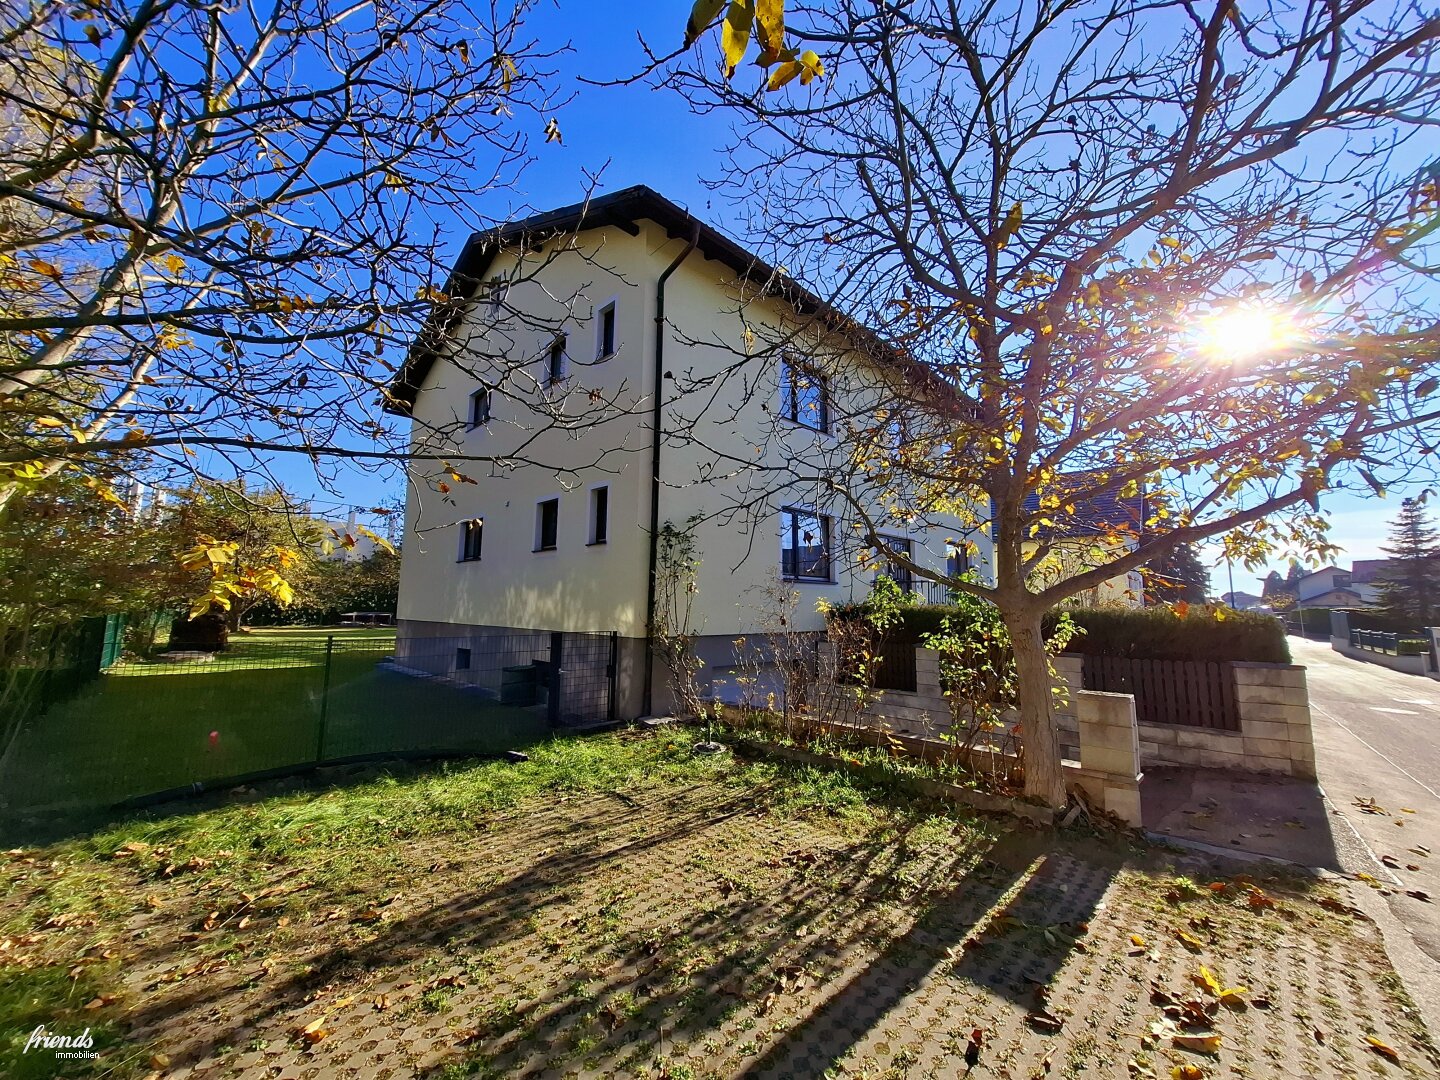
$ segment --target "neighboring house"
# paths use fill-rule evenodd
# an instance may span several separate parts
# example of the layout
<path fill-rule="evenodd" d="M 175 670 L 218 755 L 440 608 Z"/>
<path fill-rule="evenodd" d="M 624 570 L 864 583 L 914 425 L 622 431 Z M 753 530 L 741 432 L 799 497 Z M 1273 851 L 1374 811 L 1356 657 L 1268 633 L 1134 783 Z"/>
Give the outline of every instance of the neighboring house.
<path fill-rule="evenodd" d="M 1380 602 L 1383 583 L 1395 560 L 1386 559 L 1353 560 L 1351 575 L 1351 588 L 1359 594 L 1364 605 L 1371 606 Z"/>
<path fill-rule="evenodd" d="M 372 557 L 378 549 L 376 541 L 359 529 L 358 513 L 352 510 L 346 520 L 317 520 L 323 538 L 319 546 L 320 557 L 330 561 L 359 562 Z"/>
<path fill-rule="evenodd" d="M 1042 564 L 1034 573 L 1037 584 L 1046 585 L 1073 577 L 1137 547 L 1143 532 L 1145 516 L 1145 499 L 1143 493 L 1125 497 L 1112 489 L 1103 489 L 1075 502 L 1073 512 L 1068 512 L 1059 526 L 1039 528 L 1035 543 L 1027 546 L 1025 555 L 1030 558 L 1042 543 L 1050 548 Z M 1132 570 L 1107 580 L 1075 596 L 1068 602 L 1084 606 L 1119 604 L 1138 607 L 1143 605 L 1144 583 L 1139 570 Z M 1062 476 L 1060 484 L 1081 492 L 1089 486 L 1089 473 L 1075 473 Z M 1026 497 L 1024 507 L 1027 514 L 1039 514 L 1040 500 L 1036 493 Z"/>
<path fill-rule="evenodd" d="M 1364 602 L 1361 592 L 1354 588 L 1352 573 L 1334 566 L 1328 566 L 1297 579 L 1297 606 L 1339 608 L 1361 606 Z"/>
<path fill-rule="evenodd" d="M 455 483 L 444 498 L 411 485 L 402 558 L 397 651 L 403 660 L 409 642 L 454 638 L 467 666 L 492 642 L 524 630 L 618 631 L 620 717 L 662 709 L 664 672 L 648 677 L 653 525 L 709 515 L 694 528 L 699 564 L 694 619 L 703 686 L 724 696 L 735 664 L 735 639 L 774 624 L 774 585 L 798 596 L 787 626 L 804 631 L 824 628 L 816 603 L 863 599 L 877 571 L 861 565 L 854 524 L 822 482 L 796 482 L 775 498 L 762 476 L 758 504 L 747 506 L 756 477 L 732 462 L 748 461 L 798 478 L 837 452 L 837 418 L 883 407 L 900 386 L 936 394 L 937 406 L 955 407 L 960 397 L 934 377 L 718 232 L 647 188 L 635 187 L 472 237 L 445 291 L 470 298 L 459 315 L 418 342 L 391 389 L 390 409 L 412 418 L 412 449 L 422 454 L 440 446 L 429 432 L 462 428 L 466 454 L 524 454 L 562 467 L 475 468 L 474 483 Z M 964 537 L 982 574 L 989 565 L 989 540 L 948 520 L 928 529 L 885 529 L 923 567 L 959 569 L 968 557 L 948 544 Z M 531 404 L 615 400 L 620 416 L 594 428 L 540 431 Z M 675 368 L 692 380 L 748 362 L 745 377 L 717 383 L 702 414 L 665 377 Z M 756 327 L 794 336 L 787 354 L 747 358 L 742 346 Z M 685 436 L 702 424 L 705 450 Z"/>
<path fill-rule="evenodd" d="M 1237 610 L 1251 610 L 1265 606 L 1263 597 L 1241 591 L 1237 591 L 1233 593 L 1223 593 L 1220 598 L 1223 603 Z"/>

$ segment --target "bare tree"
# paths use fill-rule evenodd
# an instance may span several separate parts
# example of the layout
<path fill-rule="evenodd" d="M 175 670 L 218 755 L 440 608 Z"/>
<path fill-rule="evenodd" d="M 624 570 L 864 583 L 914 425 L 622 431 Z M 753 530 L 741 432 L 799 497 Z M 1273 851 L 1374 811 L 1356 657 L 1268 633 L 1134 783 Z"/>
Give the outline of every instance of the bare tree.
<path fill-rule="evenodd" d="M 321 469 L 339 457 L 369 463 L 417 461 L 438 477 L 469 459 L 458 441 L 465 417 L 427 431 L 418 452 L 379 413 L 403 359 L 484 300 L 482 283 L 449 275 L 438 262 L 440 231 L 492 232 L 518 202 L 512 186 L 537 145 L 559 140 L 553 70 L 563 48 L 543 47 L 523 30 L 531 2 L 282 0 L 274 5 L 224 5 L 196 0 L 100 0 L 82 5 L 7 0 L 0 61 L 0 506 L 16 488 L 119 450 L 147 450 L 146 462 L 194 467 L 223 455 L 244 470 L 279 452 L 305 455 Z M 561 408 L 513 386 L 496 371 L 522 372 L 534 356 L 473 351 L 459 362 L 485 368 L 498 393 L 525 403 L 532 426 L 576 428 L 611 405 Z"/>
<path fill-rule="evenodd" d="M 1440 166 L 1425 157 L 1440 119 L 1440 20 L 1412 5 L 1302 0 L 1300 5 L 1082 0 L 963 5 L 935 0 L 826 0 L 787 11 L 790 52 L 809 45 L 828 74 L 807 86 L 755 86 L 734 71 L 737 31 L 732 4 L 717 71 L 701 23 L 702 53 L 652 59 L 651 72 L 703 109 L 731 109 L 740 127 L 719 186 L 751 214 L 752 233 L 769 238 L 775 260 L 830 302 L 818 317 L 828 334 L 852 312 L 913 375 L 876 380 L 868 406 L 839 415 L 827 465 L 796 478 L 717 451 L 715 469 L 751 473 L 746 506 L 795 482 L 822 485 L 859 525 L 858 540 L 893 565 L 997 604 L 1014 645 L 1028 794 L 1053 805 L 1065 799 L 1041 616 L 1062 601 L 1193 542 L 1221 537 L 1229 555 L 1254 563 L 1276 548 L 1327 551 L 1321 492 L 1360 481 L 1375 487 L 1424 463 L 1435 428 L 1440 329 L 1433 321 Z M 921 524 L 961 513 L 994 541 L 991 581 L 936 574 L 885 538 L 899 524 Z M 821 339 L 812 321 L 740 350 L 722 372 L 690 379 L 692 439 L 711 437 L 700 415 L 721 380 L 747 381 L 779 352 Z M 1089 567 L 1044 574 L 1099 500 L 1144 497 L 1145 514 L 1089 532 Z"/>

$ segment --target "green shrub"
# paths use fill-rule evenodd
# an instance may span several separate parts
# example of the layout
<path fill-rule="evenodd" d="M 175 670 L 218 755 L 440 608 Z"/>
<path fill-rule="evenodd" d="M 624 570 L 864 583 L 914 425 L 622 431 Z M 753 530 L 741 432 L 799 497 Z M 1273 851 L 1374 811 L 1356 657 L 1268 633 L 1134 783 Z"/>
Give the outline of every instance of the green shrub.
<path fill-rule="evenodd" d="M 1320 607 L 1294 608 L 1282 614 L 1286 627 L 1292 632 L 1299 633 L 1303 632 L 1307 637 L 1326 638 L 1330 637 L 1331 617 L 1331 609 Z"/>
<path fill-rule="evenodd" d="M 1290 653 L 1281 622 L 1268 614 L 1193 606 L 1182 617 L 1167 607 L 1137 608 L 1063 608 L 1081 631 L 1068 644 L 1066 652 L 1150 659 L 1290 663 Z M 900 612 L 901 624 L 889 632 L 890 639 L 920 641 L 927 635 L 941 632 L 946 619 L 950 618 L 950 633 L 963 632 L 965 616 L 962 606 L 907 606 Z M 831 618 L 862 618 L 865 608 L 861 603 L 834 607 Z M 1053 634 L 1060 613 L 1052 612 L 1045 620 L 1046 636 Z"/>
<path fill-rule="evenodd" d="M 1397 654 L 1401 656 L 1415 656 L 1428 654 L 1429 649 L 1428 641 L 1421 639 L 1399 639 L 1397 643 Z"/>

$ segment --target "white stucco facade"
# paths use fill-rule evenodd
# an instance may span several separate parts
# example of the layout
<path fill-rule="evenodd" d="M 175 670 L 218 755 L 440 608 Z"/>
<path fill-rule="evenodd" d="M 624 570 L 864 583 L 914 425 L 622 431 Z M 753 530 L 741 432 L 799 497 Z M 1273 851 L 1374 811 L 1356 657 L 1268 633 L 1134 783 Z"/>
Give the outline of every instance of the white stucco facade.
<path fill-rule="evenodd" d="M 564 236 L 565 250 L 500 251 L 486 271 L 489 277 L 532 278 L 510 287 L 498 312 L 484 296 L 470 305 L 414 393 L 412 448 L 427 453 L 431 431 L 466 424 L 473 392 L 491 383 L 490 418 L 464 433 L 465 454 L 517 455 L 544 464 L 454 466 L 475 482 L 449 481 L 445 493 L 414 484 L 409 494 L 399 600 L 400 635 L 464 633 L 467 628 L 615 631 L 625 640 L 642 643 L 646 635 L 657 281 L 688 243 L 649 219 L 624 227 L 590 227 Z M 825 489 L 827 467 L 846 458 L 838 437 L 781 418 L 781 361 L 774 355 L 747 357 L 747 330 L 797 331 L 794 347 L 802 349 L 807 331 L 784 300 L 743 299 L 734 269 L 696 249 L 675 269 L 665 285 L 664 368 L 660 472 L 659 521 L 693 525 L 699 564 L 693 627 L 707 642 L 716 672 L 725 665 L 724 644 L 762 624 L 767 592 L 781 579 L 782 507 L 800 507 L 829 517 L 830 571 L 825 580 L 792 581 L 800 630 L 823 627 L 817 603 L 864 599 L 875 574 L 874 562 L 862 567 L 854 521 Z M 862 412 L 900 372 L 884 371 L 829 339 L 824 369 L 836 413 Z M 915 563 L 943 570 L 957 537 L 971 541 L 970 562 L 986 574 L 991 554 L 984 533 L 933 517 L 927 529 L 889 522 L 883 532 L 910 540 Z M 546 431 L 533 403 L 566 401 L 577 416 L 598 400 L 614 403 L 611 420 Z M 558 499 L 552 550 L 538 550 L 544 525 L 540 503 Z M 565 335 L 564 379 L 546 384 L 557 330 Z M 608 520 L 603 542 L 594 542 L 596 489 L 604 487 Z M 478 558 L 465 559 L 465 521 L 481 521 Z M 613 305 L 613 354 L 604 358 L 604 312 Z"/>

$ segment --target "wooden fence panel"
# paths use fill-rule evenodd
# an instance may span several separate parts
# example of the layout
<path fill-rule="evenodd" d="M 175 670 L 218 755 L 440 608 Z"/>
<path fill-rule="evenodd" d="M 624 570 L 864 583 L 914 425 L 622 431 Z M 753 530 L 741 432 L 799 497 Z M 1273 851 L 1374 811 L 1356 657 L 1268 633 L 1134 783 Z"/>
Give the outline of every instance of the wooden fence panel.
<path fill-rule="evenodd" d="M 1084 687 L 1091 690 L 1129 694 L 1135 697 L 1137 718 L 1142 723 L 1178 725 L 1232 731 L 1240 731 L 1240 720 L 1232 670 L 1229 664 L 1211 661 L 1174 661 L 1086 655 L 1083 659 Z"/>

